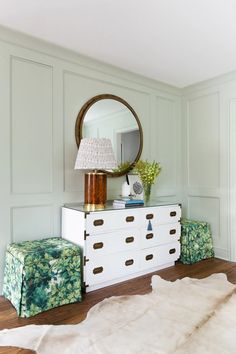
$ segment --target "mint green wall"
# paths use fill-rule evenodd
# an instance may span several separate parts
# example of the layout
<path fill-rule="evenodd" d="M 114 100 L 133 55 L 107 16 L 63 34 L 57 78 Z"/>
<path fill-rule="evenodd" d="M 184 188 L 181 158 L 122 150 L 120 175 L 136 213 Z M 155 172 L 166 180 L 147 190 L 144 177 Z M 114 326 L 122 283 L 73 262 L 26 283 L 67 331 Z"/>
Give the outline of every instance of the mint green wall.
<path fill-rule="evenodd" d="M 77 114 L 84 103 L 93 96 L 104 93 L 115 94 L 125 99 L 136 111 L 143 127 L 144 141 L 143 158 L 154 159 L 161 162 L 163 170 L 152 193 L 161 199 L 181 201 L 182 192 L 181 139 L 181 92 L 177 89 L 92 60 L 60 48 L 5 29 L 0 27 L 0 120 L 1 124 L 0 135 L 0 202 L 0 285 L 2 280 L 4 258 L 6 245 L 13 241 L 30 240 L 60 234 L 60 207 L 67 202 L 83 201 L 83 176 L 73 169 L 77 151 L 74 135 L 74 127 Z M 120 192 L 124 178 L 109 179 L 108 186 L 109 198 L 115 198 Z"/>
<path fill-rule="evenodd" d="M 83 175 L 73 169 L 77 150 L 74 135 L 74 127 L 77 114 L 84 103 L 93 96 L 103 93 L 112 93 L 125 99 L 136 111 L 143 127 L 144 141 L 143 158 L 154 159 L 161 162 L 163 169 L 153 189 L 153 195 L 162 200 L 182 202 L 185 215 L 190 218 L 209 221 L 212 229 L 216 255 L 221 258 L 236 260 L 236 171 L 236 72 L 181 90 L 78 55 L 72 52 L 5 29 L 0 26 L 0 162 L 0 288 L 2 283 L 4 258 L 6 245 L 13 241 L 30 240 L 50 236 L 60 236 L 60 207 L 67 202 L 83 202 Z M 120 192 L 124 178 L 108 179 L 108 195 L 110 199 L 116 197 Z"/>
<path fill-rule="evenodd" d="M 236 73 L 229 73 L 229 74 L 183 89 L 183 155 L 184 187 L 184 203 L 188 217 L 210 222 L 213 234 L 215 253 L 220 258 L 236 261 L 236 244 L 235 240 L 236 234 L 236 171 Z"/>

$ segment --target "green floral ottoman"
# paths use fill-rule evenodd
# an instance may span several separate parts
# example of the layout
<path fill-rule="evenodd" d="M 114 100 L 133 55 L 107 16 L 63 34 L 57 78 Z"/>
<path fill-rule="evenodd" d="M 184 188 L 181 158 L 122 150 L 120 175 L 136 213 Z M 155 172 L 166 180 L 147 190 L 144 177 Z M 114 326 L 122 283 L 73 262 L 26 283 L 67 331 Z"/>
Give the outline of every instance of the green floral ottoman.
<path fill-rule="evenodd" d="M 208 258 L 214 257 L 213 243 L 209 224 L 206 222 L 202 222 L 184 219 L 181 219 L 181 236 L 180 240 L 181 244 L 181 252 L 180 261 L 185 264 L 192 264 L 198 261 Z"/>
<path fill-rule="evenodd" d="M 24 317 L 29 317 L 58 306 L 74 302 L 81 301 L 81 284 L 80 261 L 80 251 L 79 247 L 61 238 L 50 238 L 36 241 L 27 241 L 19 243 L 12 243 L 7 247 L 5 271 L 4 277 L 3 294 L 14 306 L 19 316 Z"/>

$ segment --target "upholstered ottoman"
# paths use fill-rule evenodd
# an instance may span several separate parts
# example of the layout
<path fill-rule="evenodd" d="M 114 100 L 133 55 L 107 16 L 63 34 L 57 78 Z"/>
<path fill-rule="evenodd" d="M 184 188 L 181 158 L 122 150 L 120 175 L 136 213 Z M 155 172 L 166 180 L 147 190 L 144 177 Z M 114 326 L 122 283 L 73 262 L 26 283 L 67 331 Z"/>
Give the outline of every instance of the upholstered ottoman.
<path fill-rule="evenodd" d="M 209 224 L 206 222 L 195 221 L 193 220 L 181 219 L 181 236 L 180 240 L 181 244 L 181 250 L 180 261 L 185 264 L 192 264 L 198 261 L 208 258 L 214 257 L 214 253 L 213 246 L 212 237 Z"/>
<path fill-rule="evenodd" d="M 61 238 L 50 238 L 36 241 L 27 241 L 19 243 L 12 243 L 7 248 L 5 269 L 3 290 L 3 294 L 14 306 L 19 316 L 24 317 L 29 317 L 58 306 L 74 302 L 81 301 L 81 283 L 80 260 L 80 248 L 77 246 Z"/>

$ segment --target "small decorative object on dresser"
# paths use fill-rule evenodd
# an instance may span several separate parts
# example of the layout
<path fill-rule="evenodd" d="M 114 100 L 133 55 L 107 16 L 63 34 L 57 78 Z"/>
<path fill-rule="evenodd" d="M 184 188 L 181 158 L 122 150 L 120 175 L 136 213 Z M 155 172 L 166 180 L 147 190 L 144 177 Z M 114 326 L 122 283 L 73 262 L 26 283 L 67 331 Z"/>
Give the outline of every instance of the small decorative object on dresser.
<path fill-rule="evenodd" d="M 133 198 L 143 199 L 143 188 L 142 183 L 138 175 L 139 174 L 128 174 L 128 178 L 130 187 L 130 193 Z"/>
<path fill-rule="evenodd" d="M 87 292 L 129 279 L 173 265 L 180 255 L 180 228 L 181 208 L 179 204 L 171 204 L 159 203 L 154 205 L 115 209 L 112 204 L 108 205 L 102 210 L 98 211 L 86 212 L 82 204 L 66 204 L 62 209 L 62 237 L 79 245 L 83 253 L 83 277 L 84 287 Z"/>
<path fill-rule="evenodd" d="M 141 199 L 122 198 L 120 199 L 115 199 L 113 202 L 113 206 L 115 207 L 119 207 L 119 208 L 123 207 L 142 206 L 144 205 L 144 201 Z"/>
<path fill-rule="evenodd" d="M 126 180 L 124 183 L 123 181 L 122 188 L 122 197 L 128 197 L 130 194 L 130 186 Z"/>
<path fill-rule="evenodd" d="M 139 160 L 135 166 L 134 170 L 139 176 L 141 180 L 143 188 L 144 195 L 144 199 L 146 204 L 149 203 L 151 195 L 151 188 L 153 184 L 154 184 L 157 177 L 160 173 L 161 172 L 161 168 L 160 164 L 155 161 L 151 162 L 149 162 L 146 160 Z"/>

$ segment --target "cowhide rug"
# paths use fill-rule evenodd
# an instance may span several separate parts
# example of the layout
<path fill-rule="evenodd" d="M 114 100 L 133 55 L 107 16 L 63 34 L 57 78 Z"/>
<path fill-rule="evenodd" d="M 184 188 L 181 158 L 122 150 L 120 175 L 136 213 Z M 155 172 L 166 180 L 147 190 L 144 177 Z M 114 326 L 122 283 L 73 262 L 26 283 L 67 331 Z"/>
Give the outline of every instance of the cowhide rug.
<path fill-rule="evenodd" d="M 94 306 L 88 313 L 87 318 L 77 325 L 43 325 L 39 326 L 31 325 L 14 329 L 0 331 L 0 346 L 15 346 L 34 350 L 39 354 L 138 354 L 165 354 L 169 353 L 184 354 L 206 354 L 210 353 L 219 354 L 236 353 L 236 286 L 228 282 L 224 274 L 215 274 L 207 278 L 201 280 L 186 278 L 172 282 L 165 281 L 155 274 L 152 279 L 152 292 L 146 295 L 111 297 Z"/>

